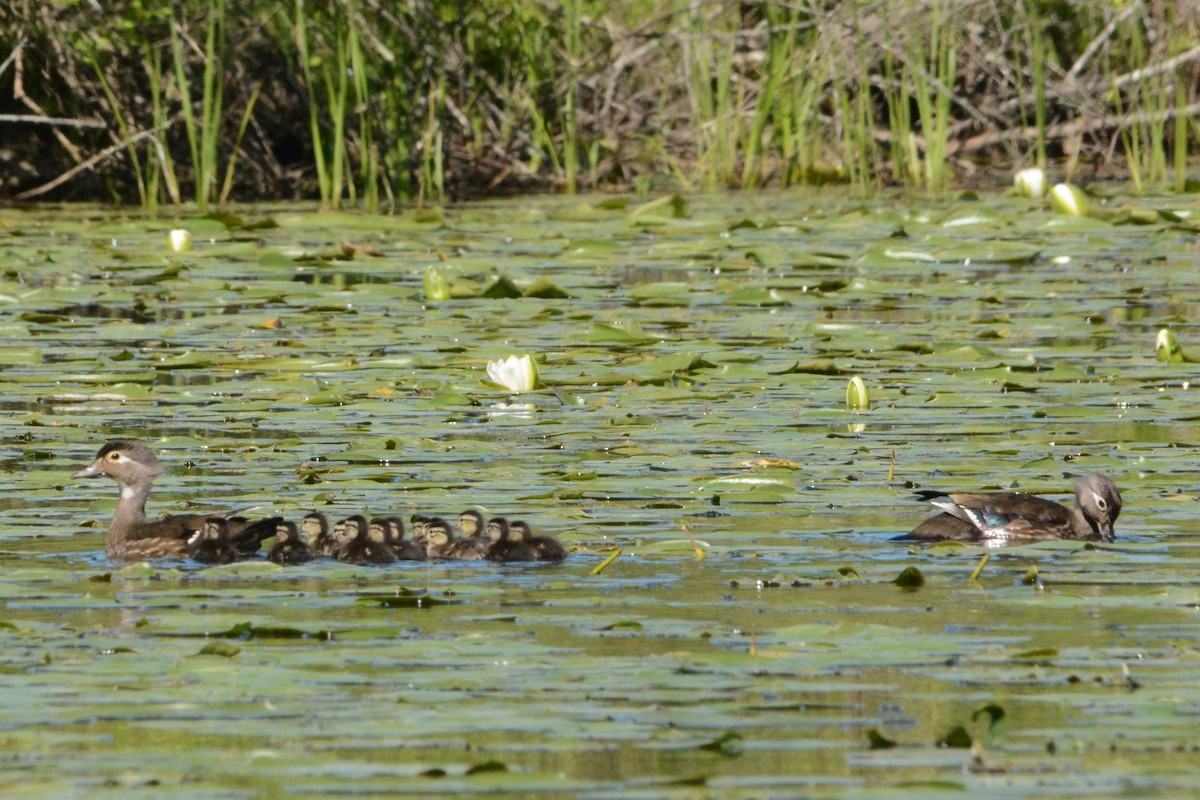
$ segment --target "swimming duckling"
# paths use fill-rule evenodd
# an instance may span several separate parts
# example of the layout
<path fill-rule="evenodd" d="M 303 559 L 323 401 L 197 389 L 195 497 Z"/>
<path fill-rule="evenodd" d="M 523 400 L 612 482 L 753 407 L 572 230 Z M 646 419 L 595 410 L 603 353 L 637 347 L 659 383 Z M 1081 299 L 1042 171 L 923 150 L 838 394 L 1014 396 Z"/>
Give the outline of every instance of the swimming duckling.
<path fill-rule="evenodd" d="M 345 520 L 343 543 L 337 550 L 336 557 L 340 561 L 356 564 L 385 564 L 392 563 L 397 559 L 386 541 L 387 533 L 385 524 L 376 524 L 377 520 L 369 524 L 363 516 L 355 515 Z"/>
<path fill-rule="evenodd" d="M 459 515 L 459 528 L 461 532 L 471 531 L 470 535 L 455 539 L 451 547 L 447 549 L 444 557 L 459 560 L 483 560 L 486 556 L 494 541 L 482 528 L 482 515 L 473 510 L 468 510 Z M 508 527 L 502 518 L 496 518 L 488 522 L 489 528 L 498 523 Z M 497 538 L 502 535 L 498 531 Z"/>
<path fill-rule="evenodd" d="M 228 531 L 235 536 L 247 531 L 246 536 L 237 542 L 239 549 L 250 552 L 250 541 L 255 540 L 254 551 L 265 536 L 257 523 L 251 523 L 241 517 L 230 520 L 237 512 L 171 515 L 159 520 L 149 520 L 144 511 L 155 479 L 165 471 L 153 451 L 142 442 L 121 439 L 109 441 L 101 447 L 91 465 L 72 474 L 73 479 L 104 475 L 114 480 L 120 485 L 120 497 L 106 536 L 105 550 L 108 557 L 123 560 L 136 560 L 148 558 L 181 557 L 187 554 L 187 541 L 203 531 L 208 520 L 217 519 L 228 521 Z M 261 524 L 273 530 L 280 518 L 273 518 L 269 524 L 265 519 Z"/>
<path fill-rule="evenodd" d="M 327 518 L 322 512 L 314 511 L 304 517 L 300 525 L 300 531 L 315 557 L 326 556 L 332 556 L 335 540 Z"/>
<path fill-rule="evenodd" d="M 289 521 L 283 521 L 276 528 L 276 542 L 267 555 L 268 560 L 281 565 L 291 565 L 304 563 L 313 559 L 313 552 L 310 546 L 301 539 L 299 530 L 295 524 Z"/>
<path fill-rule="evenodd" d="M 501 562 L 532 561 L 537 560 L 536 555 L 532 548 L 525 542 L 512 539 L 510 524 L 503 518 L 494 518 L 488 522 L 487 529 L 488 536 L 492 543 L 486 553 L 485 558 L 490 561 Z"/>
<path fill-rule="evenodd" d="M 452 529 L 447 521 L 440 517 L 426 519 L 424 527 L 424 536 L 427 559 L 443 559 L 452 557 L 447 554 L 456 542 Z"/>
<path fill-rule="evenodd" d="M 226 564 L 237 560 L 238 552 L 228 539 L 228 527 L 226 521 L 219 519 L 211 519 L 206 522 L 203 530 L 192 537 L 187 544 L 188 555 L 197 562 L 209 564 Z"/>
<path fill-rule="evenodd" d="M 356 539 L 359 533 L 359 521 L 361 520 L 363 529 L 367 527 L 366 519 L 360 515 L 355 515 L 333 522 L 330 533 L 331 544 L 329 548 L 331 557 L 341 560 L 341 553 L 350 543 Z"/>
<path fill-rule="evenodd" d="M 564 547 L 552 537 L 546 536 L 534 536 L 530 525 L 522 520 L 514 520 L 509 525 L 509 540 L 526 543 L 533 551 L 537 560 L 550 561 L 560 561 L 566 558 L 567 553 Z"/>
<path fill-rule="evenodd" d="M 419 514 L 413 513 L 410 518 L 410 522 L 412 526 L 412 540 L 424 549 L 426 545 L 426 534 L 429 518 Z"/>
<path fill-rule="evenodd" d="M 1068 539 L 1113 541 L 1114 525 L 1122 508 L 1121 496 L 1112 479 L 1097 473 L 1080 478 L 1075 485 L 1075 505 L 1071 509 L 1052 501 L 1023 493 L 958 493 L 922 492 L 922 496 L 944 512 L 924 521 L 910 532 L 893 540 L 899 541 L 937 541 L 951 539 L 999 544 L 1008 541 Z"/>
<path fill-rule="evenodd" d="M 395 517 L 384 520 L 388 527 L 388 534 L 387 542 L 398 560 L 423 561 L 427 559 L 424 548 L 415 542 L 404 538 L 405 531 L 403 521 Z"/>
<path fill-rule="evenodd" d="M 457 519 L 456 528 L 456 537 L 460 539 L 467 539 L 476 536 L 483 535 L 484 529 L 484 520 L 482 514 L 478 511 L 473 509 L 469 509 L 460 513 Z"/>

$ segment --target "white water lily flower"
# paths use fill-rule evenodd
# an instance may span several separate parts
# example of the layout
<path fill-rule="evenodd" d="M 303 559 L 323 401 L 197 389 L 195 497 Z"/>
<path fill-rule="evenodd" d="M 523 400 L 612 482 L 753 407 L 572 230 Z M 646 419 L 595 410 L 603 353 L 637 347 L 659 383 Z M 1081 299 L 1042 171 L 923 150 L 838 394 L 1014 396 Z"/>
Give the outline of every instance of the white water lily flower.
<path fill-rule="evenodd" d="M 177 253 L 191 250 L 193 247 L 193 239 L 189 231 L 185 229 L 172 229 L 169 234 L 169 246 L 172 251 Z"/>
<path fill-rule="evenodd" d="M 1088 208 L 1086 196 L 1082 190 L 1072 184 L 1058 183 L 1050 191 L 1051 204 L 1056 212 L 1078 217 L 1086 216 Z"/>
<path fill-rule="evenodd" d="M 1018 171 L 1014 177 L 1014 185 L 1020 195 L 1036 199 L 1043 197 L 1046 192 L 1046 177 L 1044 171 L 1039 168 L 1026 168 Z"/>
<path fill-rule="evenodd" d="M 530 355 L 517 356 L 513 355 L 501 360 L 487 362 L 487 372 L 490 379 L 495 383 L 517 393 L 532 391 L 540 385 L 539 374 L 536 363 Z"/>

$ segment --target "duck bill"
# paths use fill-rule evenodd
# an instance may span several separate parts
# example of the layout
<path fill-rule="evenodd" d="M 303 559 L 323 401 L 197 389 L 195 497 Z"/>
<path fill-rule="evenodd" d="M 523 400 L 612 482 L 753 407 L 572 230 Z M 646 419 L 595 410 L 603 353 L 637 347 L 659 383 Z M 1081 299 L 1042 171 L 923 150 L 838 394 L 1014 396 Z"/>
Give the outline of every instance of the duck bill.
<path fill-rule="evenodd" d="M 1102 540 L 1106 542 L 1111 542 L 1115 540 L 1115 533 L 1112 524 L 1101 524 L 1099 528 L 1099 532 Z"/>
<path fill-rule="evenodd" d="M 87 467 L 75 472 L 70 476 L 74 479 L 93 477 L 103 474 L 101 462 L 98 459 Z"/>

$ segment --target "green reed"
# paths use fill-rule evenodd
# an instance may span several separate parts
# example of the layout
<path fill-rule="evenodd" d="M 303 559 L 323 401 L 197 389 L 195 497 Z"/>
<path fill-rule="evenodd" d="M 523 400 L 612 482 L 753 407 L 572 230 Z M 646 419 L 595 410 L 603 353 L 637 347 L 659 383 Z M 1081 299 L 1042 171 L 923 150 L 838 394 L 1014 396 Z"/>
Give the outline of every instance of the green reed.
<path fill-rule="evenodd" d="M 175 70 L 175 84 L 181 100 L 194 177 L 195 200 L 200 210 L 206 210 L 214 195 L 216 185 L 218 145 L 223 112 L 225 57 L 225 0 L 214 0 L 209 7 L 203 58 L 203 69 L 201 77 L 201 101 L 198 119 L 194 109 L 185 49 L 186 42 L 182 29 L 173 17 L 170 23 L 170 38 Z"/>

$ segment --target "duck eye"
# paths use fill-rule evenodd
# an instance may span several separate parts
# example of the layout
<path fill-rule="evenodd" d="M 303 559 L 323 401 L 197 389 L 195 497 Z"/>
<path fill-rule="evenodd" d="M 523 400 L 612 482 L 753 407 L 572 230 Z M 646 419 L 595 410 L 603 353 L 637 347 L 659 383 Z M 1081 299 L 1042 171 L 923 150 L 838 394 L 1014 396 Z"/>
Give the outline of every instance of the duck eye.
<path fill-rule="evenodd" d="M 1097 500 L 1097 505 L 1100 510 L 1103 511 L 1107 510 L 1108 505 L 1106 500 L 1098 497 Z"/>
<path fill-rule="evenodd" d="M 113 451 L 108 454 L 108 460 L 115 462 L 120 461 L 122 457 L 119 451 Z"/>

